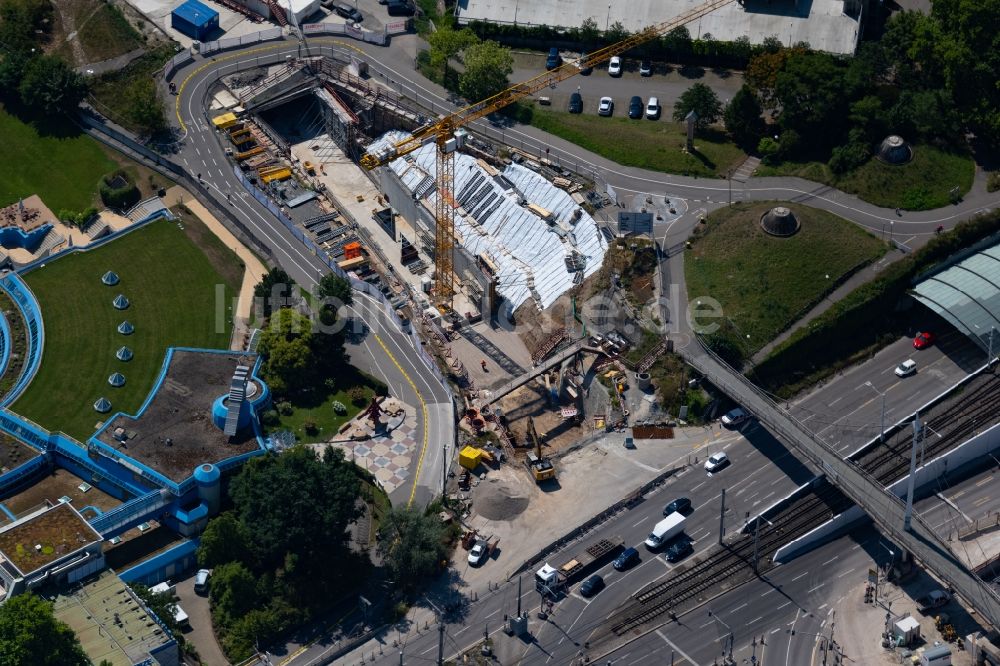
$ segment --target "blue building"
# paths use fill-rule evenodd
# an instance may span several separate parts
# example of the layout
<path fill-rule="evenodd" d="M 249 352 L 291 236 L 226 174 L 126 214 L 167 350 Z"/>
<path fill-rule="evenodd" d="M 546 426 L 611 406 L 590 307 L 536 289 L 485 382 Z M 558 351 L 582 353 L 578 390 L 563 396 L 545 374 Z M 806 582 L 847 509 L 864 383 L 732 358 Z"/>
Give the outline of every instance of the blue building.
<path fill-rule="evenodd" d="M 219 26 L 219 16 L 218 12 L 210 8 L 198 0 L 188 0 L 174 10 L 171 15 L 171 27 L 196 40 L 205 41 Z"/>

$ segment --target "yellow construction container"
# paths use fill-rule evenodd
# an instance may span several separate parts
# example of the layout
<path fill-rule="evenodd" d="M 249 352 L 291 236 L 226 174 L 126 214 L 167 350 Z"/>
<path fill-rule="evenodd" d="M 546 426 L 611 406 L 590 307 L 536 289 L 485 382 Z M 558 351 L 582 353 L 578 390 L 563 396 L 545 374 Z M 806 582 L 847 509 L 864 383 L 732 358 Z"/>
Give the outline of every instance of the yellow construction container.
<path fill-rule="evenodd" d="M 291 172 L 290 168 L 283 166 L 278 165 L 270 167 L 262 168 L 258 171 L 261 180 L 265 183 L 269 183 L 276 180 L 283 180 L 291 177 Z"/>
<path fill-rule="evenodd" d="M 212 121 L 214 126 L 219 129 L 225 129 L 233 125 L 237 122 L 237 118 L 235 114 L 231 112 L 229 112 L 215 117 Z"/>
<path fill-rule="evenodd" d="M 264 152 L 264 146 L 257 145 L 245 151 L 237 153 L 235 156 L 237 160 L 241 161 L 250 157 L 260 154 Z"/>
<path fill-rule="evenodd" d="M 470 446 L 466 446 L 459 452 L 459 462 L 461 466 L 469 470 L 474 470 L 480 464 L 483 451 L 475 447 Z"/>

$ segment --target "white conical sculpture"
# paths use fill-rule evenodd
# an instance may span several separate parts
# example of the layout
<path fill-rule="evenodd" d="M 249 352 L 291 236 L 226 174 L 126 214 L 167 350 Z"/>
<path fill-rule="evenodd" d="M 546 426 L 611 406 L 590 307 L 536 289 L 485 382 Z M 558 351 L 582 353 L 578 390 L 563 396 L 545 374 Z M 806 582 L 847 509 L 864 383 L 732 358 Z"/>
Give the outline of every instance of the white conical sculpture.
<path fill-rule="evenodd" d="M 112 271 L 108 271 L 103 275 L 101 279 L 103 283 L 108 286 L 113 286 L 119 283 L 120 279 L 118 275 Z"/>
<path fill-rule="evenodd" d="M 123 294 L 119 294 L 113 301 L 113 305 L 116 309 L 123 310 L 127 309 L 130 304 L 127 298 Z"/>
<path fill-rule="evenodd" d="M 126 346 L 122 346 L 116 353 L 116 358 L 120 361 L 126 362 L 131 360 L 133 357 L 133 353 L 131 349 Z"/>
<path fill-rule="evenodd" d="M 100 413 L 106 413 L 110 411 L 112 407 L 111 403 L 106 397 L 101 397 L 95 402 L 93 406 L 96 411 Z"/>
<path fill-rule="evenodd" d="M 116 372 L 109 376 L 108 381 L 109 385 L 116 387 L 120 387 L 124 385 L 126 381 L 125 377 L 120 373 Z"/>
<path fill-rule="evenodd" d="M 117 329 L 120 334 L 125 335 L 131 335 L 134 331 L 134 327 L 127 319 L 119 324 Z"/>

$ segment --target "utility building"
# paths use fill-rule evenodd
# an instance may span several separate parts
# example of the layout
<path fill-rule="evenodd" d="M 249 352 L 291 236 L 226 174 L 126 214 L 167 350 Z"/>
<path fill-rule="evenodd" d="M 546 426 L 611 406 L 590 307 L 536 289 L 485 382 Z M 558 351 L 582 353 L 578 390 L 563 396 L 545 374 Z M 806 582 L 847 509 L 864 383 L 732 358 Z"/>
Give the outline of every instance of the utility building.
<path fill-rule="evenodd" d="M 188 0 L 174 10 L 171 15 L 171 27 L 176 30 L 198 41 L 204 41 L 215 31 L 219 28 L 219 16 L 218 12 L 210 8 L 198 0 Z"/>

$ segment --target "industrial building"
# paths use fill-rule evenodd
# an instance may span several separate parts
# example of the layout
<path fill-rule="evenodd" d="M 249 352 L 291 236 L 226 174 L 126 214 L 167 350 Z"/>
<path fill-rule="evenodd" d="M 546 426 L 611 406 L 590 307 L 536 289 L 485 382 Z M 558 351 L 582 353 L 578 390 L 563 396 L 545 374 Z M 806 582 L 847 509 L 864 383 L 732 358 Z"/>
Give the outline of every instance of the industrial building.
<path fill-rule="evenodd" d="M 197 0 L 187 0 L 183 4 L 174 9 L 171 14 L 171 27 L 195 40 L 206 41 L 214 31 L 219 30 L 219 13 Z"/>

